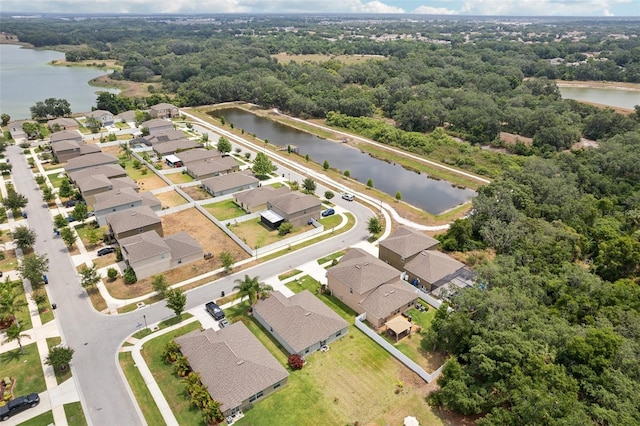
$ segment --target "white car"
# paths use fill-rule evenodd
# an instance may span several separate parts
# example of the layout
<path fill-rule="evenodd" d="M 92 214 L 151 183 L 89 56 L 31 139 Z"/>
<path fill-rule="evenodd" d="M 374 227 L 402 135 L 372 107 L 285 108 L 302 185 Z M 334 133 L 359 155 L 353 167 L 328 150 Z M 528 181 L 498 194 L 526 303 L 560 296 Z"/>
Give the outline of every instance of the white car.
<path fill-rule="evenodd" d="M 342 199 L 349 201 L 354 201 L 355 197 L 353 194 L 345 193 L 343 194 L 342 195 Z"/>

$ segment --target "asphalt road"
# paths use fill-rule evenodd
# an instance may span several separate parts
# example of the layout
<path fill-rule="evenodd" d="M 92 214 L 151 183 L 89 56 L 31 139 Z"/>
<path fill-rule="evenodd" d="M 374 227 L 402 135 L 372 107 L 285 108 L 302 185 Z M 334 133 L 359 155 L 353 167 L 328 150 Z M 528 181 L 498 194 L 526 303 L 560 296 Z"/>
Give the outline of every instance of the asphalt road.
<path fill-rule="evenodd" d="M 128 314 L 113 316 L 101 314 L 94 310 L 85 291 L 80 285 L 78 275 L 63 241 L 54 235 L 51 215 L 42 201 L 41 194 L 20 147 L 10 146 L 6 152 L 13 165 L 12 178 L 16 191 L 28 197 L 29 202 L 26 208 L 29 226 L 37 232 L 36 253 L 47 255 L 49 260 L 48 287 L 51 302 L 57 304 L 56 319 L 63 336 L 63 342 L 75 350 L 72 369 L 89 424 L 97 426 L 110 426 L 119 424 L 129 426 L 145 424 L 143 419 L 126 386 L 117 364 L 118 349 L 126 337 L 137 330 L 137 324 L 142 323 L 144 314 L 148 325 L 172 317 L 173 313 L 161 302 Z M 225 278 L 187 292 L 187 309 L 201 305 L 219 296 L 221 291 L 231 293 L 234 280 L 248 274 L 252 276 L 268 277 L 276 275 L 303 263 L 355 244 L 369 237 L 366 220 L 374 213 L 363 205 L 338 199 L 333 201 L 348 208 L 357 218 L 357 225 L 351 230 L 322 242 L 240 272 L 232 274 Z"/>

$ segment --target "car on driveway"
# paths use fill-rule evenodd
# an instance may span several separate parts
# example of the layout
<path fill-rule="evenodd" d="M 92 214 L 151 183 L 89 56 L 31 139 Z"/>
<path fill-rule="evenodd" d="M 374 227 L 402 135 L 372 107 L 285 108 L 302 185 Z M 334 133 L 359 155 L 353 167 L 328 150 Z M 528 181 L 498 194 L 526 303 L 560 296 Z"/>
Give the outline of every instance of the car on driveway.
<path fill-rule="evenodd" d="M 229 321 L 225 318 L 224 318 L 218 322 L 218 324 L 220 328 L 224 328 L 230 325 Z"/>
<path fill-rule="evenodd" d="M 342 199 L 349 201 L 354 201 L 355 197 L 353 194 L 348 193 L 344 193 L 343 195 L 342 193 Z"/>
<path fill-rule="evenodd" d="M 34 408 L 38 405 L 40 401 L 40 396 L 36 393 L 31 393 L 31 394 L 24 396 L 16 398 L 10 401 L 5 405 L 0 407 L 0 419 L 3 421 L 7 421 L 11 417 L 17 414 L 30 408 Z"/>
<path fill-rule="evenodd" d="M 209 302 L 205 304 L 205 308 L 210 315 L 216 320 L 220 320 L 226 317 L 222 309 L 214 302 Z"/>
<path fill-rule="evenodd" d="M 322 217 L 327 217 L 335 214 L 335 210 L 332 208 L 324 210 L 321 214 Z"/>
<path fill-rule="evenodd" d="M 100 249 L 96 252 L 98 256 L 102 256 L 110 254 L 115 252 L 115 248 L 113 247 L 107 247 Z"/>
<path fill-rule="evenodd" d="M 64 206 L 68 208 L 70 207 L 74 207 L 76 205 L 77 201 L 75 200 L 69 200 L 65 202 Z"/>
<path fill-rule="evenodd" d="M 75 218 L 72 216 L 70 215 L 64 218 L 68 221 L 67 222 L 71 223 L 71 222 L 75 221 Z"/>

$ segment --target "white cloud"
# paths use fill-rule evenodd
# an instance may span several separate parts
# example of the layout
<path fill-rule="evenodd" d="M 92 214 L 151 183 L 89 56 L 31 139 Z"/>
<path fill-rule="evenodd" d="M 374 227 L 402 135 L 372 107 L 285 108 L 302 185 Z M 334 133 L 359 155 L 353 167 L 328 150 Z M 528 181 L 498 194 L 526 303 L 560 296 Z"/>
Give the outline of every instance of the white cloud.
<path fill-rule="evenodd" d="M 422 14 L 445 15 L 454 15 L 460 13 L 457 11 L 441 7 L 419 6 L 411 13 L 418 14 Z"/>
<path fill-rule="evenodd" d="M 357 13 L 392 13 L 394 14 L 405 13 L 404 9 L 394 6 L 390 6 L 377 0 L 369 2 L 364 3 L 359 0 L 356 0 L 357 5 L 351 7 L 351 11 Z"/>
<path fill-rule="evenodd" d="M 616 4 L 627 4 L 636 0 L 464 0 L 461 13 L 473 15 L 508 15 L 531 16 L 613 16 L 612 9 Z"/>

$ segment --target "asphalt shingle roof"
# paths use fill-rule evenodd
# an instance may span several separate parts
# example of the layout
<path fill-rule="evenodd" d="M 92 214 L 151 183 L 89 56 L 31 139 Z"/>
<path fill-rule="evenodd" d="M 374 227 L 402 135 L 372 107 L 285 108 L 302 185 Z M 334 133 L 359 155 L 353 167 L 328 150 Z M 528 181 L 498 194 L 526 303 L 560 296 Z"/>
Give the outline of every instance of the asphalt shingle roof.
<path fill-rule="evenodd" d="M 283 186 L 279 188 L 275 188 L 271 186 L 267 185 L 241 192 L 235 195 L 236 200 L 249 208 L 267 203 L 268 200 L 291 191 L 288 186 Z"/>
<path fill-rule="evenodd" d="M 220 192 L 244 186 L 253 185 L 257 184 L 260 181 L 252 175 L 241 172 L 235 172 L 202 180 L 201 184 L 215 192 Z"/>
<path fill-rule="evenodd" d="M 186 232 L 181 232 L 164 238 L 165 243 L 170 247 L 172 258 L 183 258 L 198 253 L 203 253 L 203 250 L 199 243 Z"/>
<path fill-rule="evenodd" d="M 434 250 L 426 250 L 421 252 L 414 258 L 405 264 L 405 270 L 433 284 L 464 268 L 464 264 L 445 254 Z"/>
<path fill-rule="evenodd" d="M 415 288 L 401 279 L 391 283 L 381 285 L 372 292 L 364 299 L 360 303 L 363 309 L 378 318 L 383 318 L 414 301 L 418 297 Z"/>
<path fill-rule="evenodd" d="M 88 176 L 102 174 L 109 178 L 120 177 L 126 176 L 126 172 L 120 165 L 116 164 L 104 164 L 106 165 L 101 165 L 87 168 L 67 173 L 73 182 L 78 182 Z"/>
<path fill-rule="evenodd" d="M 97 166 L 105 164 L 114 164 L 118 163 L 118 159 L 115 155 L 107 153 L 97 152 L 99 153 L 94 153 L 80 156 L 80 157 L 73 158 L 68 161 L 66 169 L 70 171 L 74 171 L 86 168 L 91 167 Z"/>
<path fill-rule="evenodd" d="M 400 275 L 399 271 L 365 251 L 358 248 L 352 248 L 341 258 L 340 263 L 328 269 L 328 274 L 338 279 L 351 288 L 358 294 L 363 294 L 375 288 L 396 278 Z"/>
<path fill-rule="evenodd" d="M 321 204 L 319 199 L 311 195 L 300 193 L 302 192 L 291 192 L 280 195 L 268 200 L 271 205 L 284 212 L 289 215 L 295 213 L 305 210 L 316 208 L 319 208 Z"/>
<path fill-rule="evenodd" d="M 141 206 L 117 212 L 106 215 L 106 221 L 111 227 L 114 233 L 118 234 L 156 224 L 162 222 L 159 216 L 149 207 L 145 206 Z"/>
<path fill-rule="evenodd" d="M 121 239 L 119 243 L 124 255 L 133 263 L 152 257 L 170 253 L 170 248 L 162 238 L 154 231 L 150 231 Z"/>
<path fill-rule="evenodd" d="M 423 250 L 427 250 L 433 248 L 438 244 L 438 240 L 435 239 L 412 230 L 406 227 L 400 227 L 390 236 L 378 244 L 401 256 L 405 259 L 415 255 Z"/>

